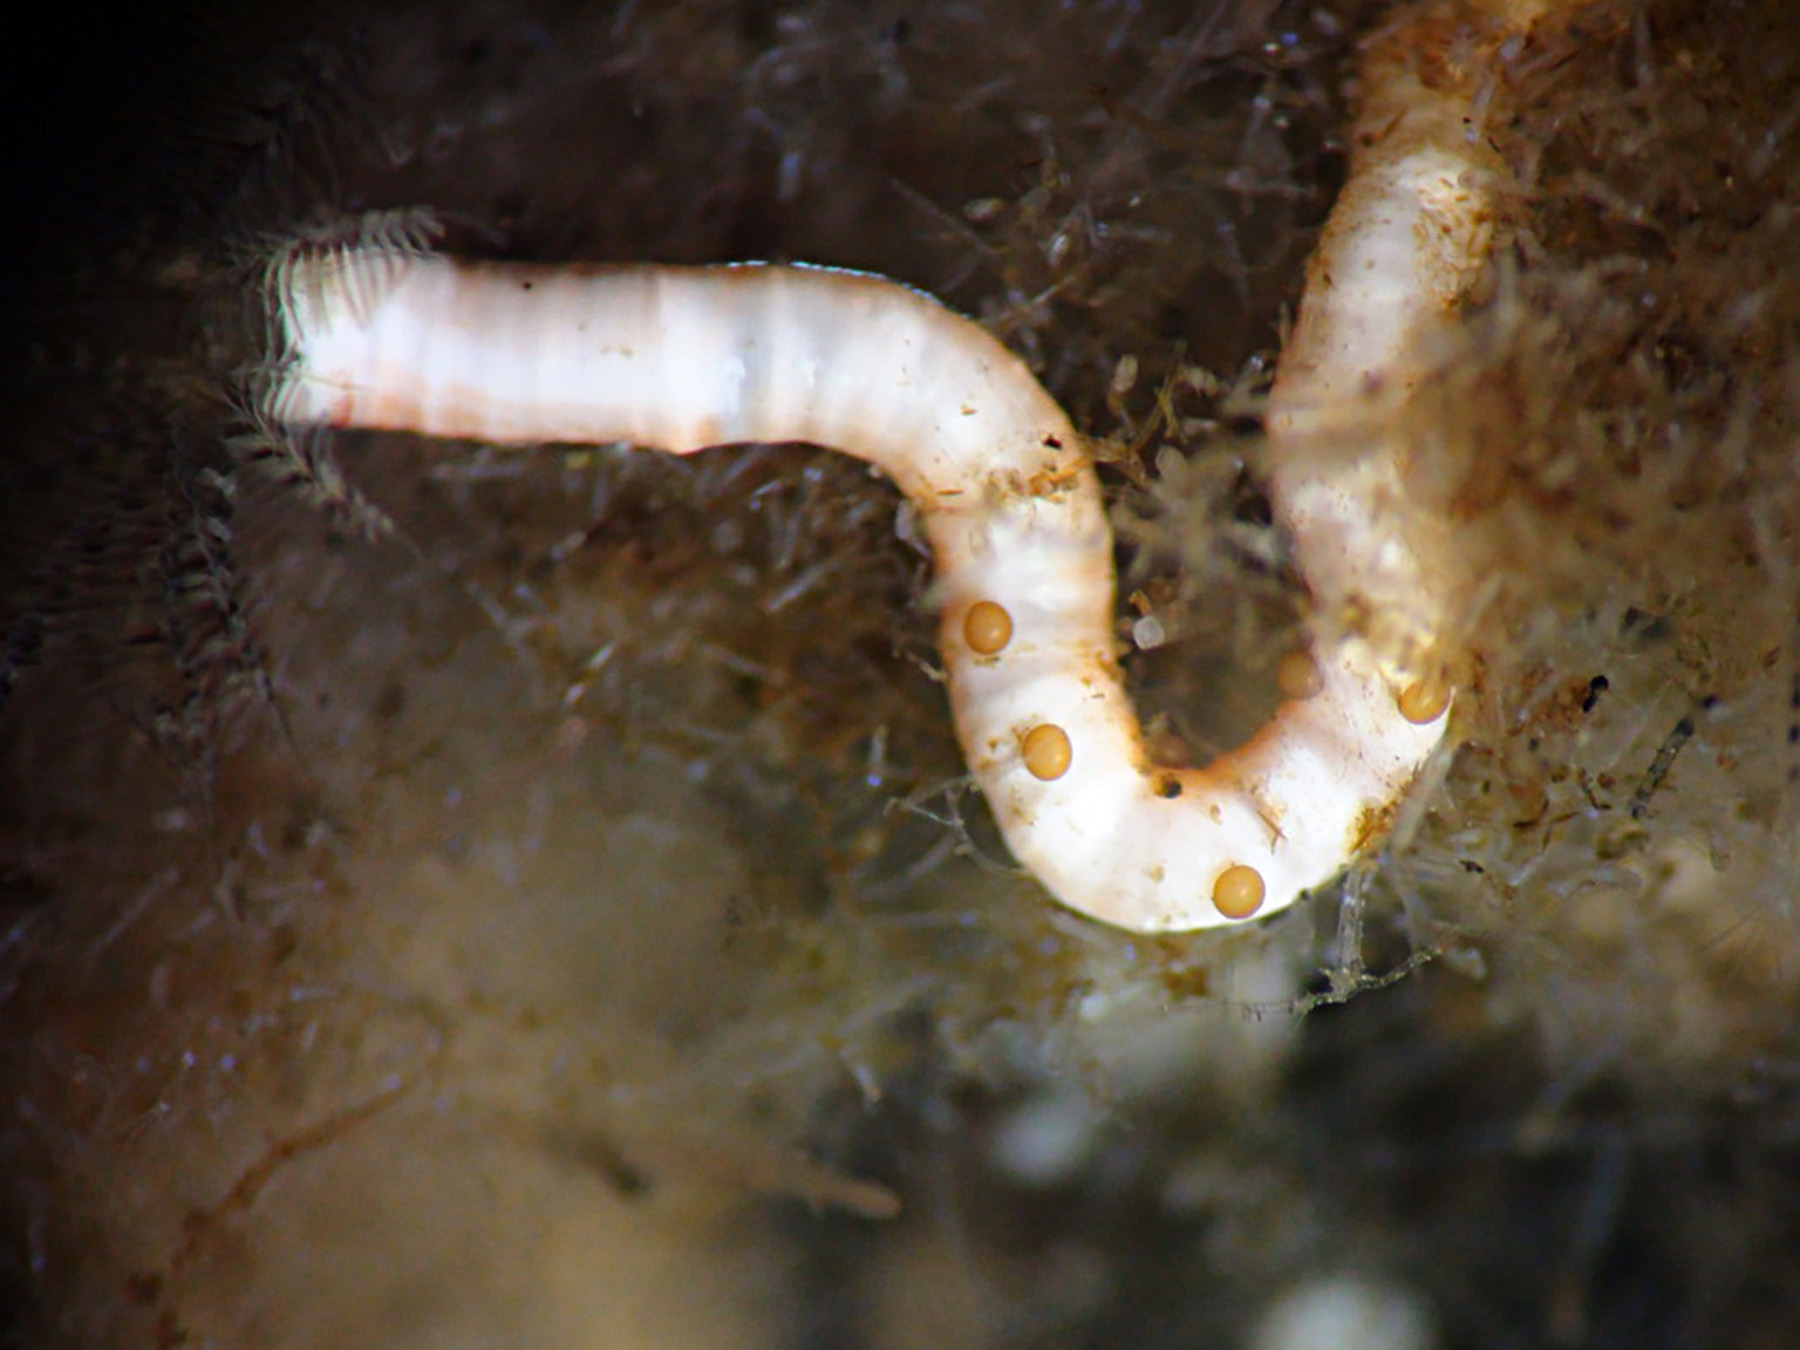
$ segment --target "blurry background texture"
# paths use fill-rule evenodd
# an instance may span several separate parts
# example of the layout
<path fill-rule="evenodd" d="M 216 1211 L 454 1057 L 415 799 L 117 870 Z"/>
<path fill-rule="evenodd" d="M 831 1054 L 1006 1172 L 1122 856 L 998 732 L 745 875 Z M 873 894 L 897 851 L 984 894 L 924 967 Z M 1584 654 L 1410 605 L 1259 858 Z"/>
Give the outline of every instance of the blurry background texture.
<path fill-rule="evenodd" d="M 264 348 L 260 268 L 285 241 L 342 238 L 370 210 L 401 234 L 434 212 L 460 252 L 527 259 L 800 259 L 885 272 L 976 316 L 1026 357 L 1106 458 L 1132 688 L 1164 747 L 1204 756 L 1256 726 L 1306 607 L 1261 489 L 1260 403 L 1311 242 L 1341 180 L 1355 45 L 1387 12 L 1362 3 L 697 0 L 586 5 L 525 0 L 359 7 L 325 2 L 62 15 L 55 41 L 8 44 L 4 469 L 0 473 L 0 1303 L 17 1346 L 423 1347 L 1792 1346 L 1800 1337 L 1800 933 L 1796 928 L 1797 722 L 1800 34 L 1786 0 L 1619 0 L 1495 66 L 1519 113 L 1486 128 L 1519 175 L 1512 236 L 1493 284 L 1404 426 L 1421 504 L 1453 515 L 1467 547 L 1444 582 L 1471 656 L 1450 756 L 1386 852 L 1347 884 L 1266 925 L 1187 938 L 1133 939 L 1064 915 L 1011 866 L 961 768 L 934 665 L 924 559 L 893 490 L 853 461 L 808 447 L 742 448 L 679 461 L 617 447 L 512 451 L 362 433 L 282 448 L 246 438 L 240 391 Z"/>

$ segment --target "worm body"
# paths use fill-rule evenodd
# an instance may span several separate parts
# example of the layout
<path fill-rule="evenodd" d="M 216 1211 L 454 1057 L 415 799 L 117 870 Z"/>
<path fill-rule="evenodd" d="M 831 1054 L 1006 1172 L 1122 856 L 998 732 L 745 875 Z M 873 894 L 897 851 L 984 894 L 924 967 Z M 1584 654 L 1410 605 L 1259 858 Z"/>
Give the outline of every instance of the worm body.
<path fill-rule="evenodd" d="M 281 424 L 384 428 L 505 443 L 624 442 L 684 454 L 727 443 L 800 440 L 838 449 L 880 467 L 913 501 L 934 554 L 942 652 L 960 742 L 1012 851 L 1065 906 L 1104 922 L 1142 932 L 1203 928 L 1270 915 L 1331 878 L 1385 835 L 1397 804 L 1443 738 L 1450 699 L 1430 562 L 1437 542 L 1403 505 L 1402 448 L 1367 428 L 1399 407 L 1422 375 L 1419 334 L 1460 306 L 1493 241 L 1497 163 L 1469 118 L 1493 91 L 1479 84 L 1481 64 L 1538 18 L 1540 0 L 1478 0 L 1464 7 L 1412 9 L 1368 48 L 1351 175 L 1322 237 L 1269 411 L 1273 497 L 1323 617 L 1309 664 L 1285 663 L 1276 680 L 1286 700 L 1251 741 L 1200 769 L 1152 764 L 1114 658 L 1111 533 L 1094 472 L 1074 427 L 1022 363 L 982 329 L 922 294 L 868 275 L 801 267 L 553 267 L 463 263 L 386 244 L 290 251 L 272 270 L 271 298 L 285 351 L 266 409 Z M 1385 607 L 1408 612 L 1407 642 L 1376 641 L 1371 632 Z M 1456 44 L 1482 59 L 1452 79 L 1438 56 Z"/>
<path fill-rule="evenodd" d="M 1319 678 L 1247 745 L 1200 770 L 1150 764 L 1114 655 L 1111 534 L 1095 475 L 1072 424 L 1020 361 L 980 328 L 919 293 L 869 276 L 789 266 L 546 268 L 347 250 L 290 258 L 278 272 L 277 301 L 290 356 L 268 406 L 279 422 L 397 429 L 510 444 L 623 441 L 682 454 L 743 441 L 807 441 L 839 449 L 881 468 L 914 502 L 935 557 L 941 645 L 960 741 L 1013 853 L 1068 907 L 1140 932 L 1203 927 L 1271 913 L 1332 876 L 1369 841 L 1442 733 L 1442 715 L 1421 726 L 1400 715 L 1397 690 L 1350 647 L 1316 654 Z"/>

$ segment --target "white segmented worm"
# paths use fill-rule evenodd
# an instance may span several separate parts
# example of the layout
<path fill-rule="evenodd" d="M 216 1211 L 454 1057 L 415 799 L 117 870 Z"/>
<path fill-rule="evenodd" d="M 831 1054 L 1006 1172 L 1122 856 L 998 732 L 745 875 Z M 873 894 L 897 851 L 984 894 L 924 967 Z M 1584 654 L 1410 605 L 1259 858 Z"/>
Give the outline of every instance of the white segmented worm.
<path fill-rule="evenodd" d="M 1077 431 L 1023 364 L 982 329 L 922 294 L 868 275 L 801 267 L 553 267 L 473 263 L 370 245 L 333 250 L 297 249 L 277 263 L 270 288 L 287 353 L 267 409 L 281 423 L 394 429 L 504 443 L 625 442 L 684 454 L 733 442 L 804 441 L 838 449 L 880 467 L 915 504 L 935 557 L 941 646 L 960 742 L 1012 851 L 1065 906 L 1104 922 L 1143 932 L 1202 928 L 1275 913 L 1336 874 L 1384 833 L 1395 806 L 1444 735 L 1450 691 L 1429 663 L 1407 674 L 1354 631 L 1319 641 L 1309 666 L 1288 662 L 1278 679 L 1287 701 L 1249 743 L 1196 770 L 1152 765 L 1115 661 L 1112 538 L 1096 478 Z M 1336 418 L 1378 386 L 1405 387 L 1417 326 L 1457 302 L 1488 251 L 1494 177 L 1486 149 L 1466 135 L 1467 82 L 1436 90 L 1414 77 L 1408 29 L 1393 30 L 1366 65 L 1380 85 L 1362 115 L 1352 177 L 1325 232 L 1271 411 L 1275 500 L 1315 594 L 1333 602 L 1410 585 L 1429 596 L 1427 571 L 1389 510 L 1400 487 L 1393 452 L 1334 456 L 1318 443 Z"/>

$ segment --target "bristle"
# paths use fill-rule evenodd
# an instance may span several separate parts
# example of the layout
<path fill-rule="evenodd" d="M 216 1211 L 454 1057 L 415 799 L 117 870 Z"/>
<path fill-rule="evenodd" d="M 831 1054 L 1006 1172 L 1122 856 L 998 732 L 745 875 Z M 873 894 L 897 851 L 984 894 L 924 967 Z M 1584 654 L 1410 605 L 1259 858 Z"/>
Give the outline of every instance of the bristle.
<path fill-rule="evenodd" d="M 320 428 L 278 429 L 258 418 L 249 428 L 229 438 L 227 445 L 236 462 L 251 465 L 278 483 L 296 492 L 308 505 L 325 513 L 339 529 L 372 542 L 394 534 L 393 519 L 345 476 L 332 451 L 330 433 Z"/>
<path fill-rule="evenodd" d="M 352 219 L 316 223 L 296 234 L 274 250 L 265 265 L 263 295 L 271 348 L 277 359 L 283 358 L 294 327 L 304 327 L 304 316 L 316 309 L 325 294 L 346 298 L 358 322 L 366 320 L 408 260 L 429 256 L 445 232 L 445 224 L 436 214 L 422 207 L 368 213 Z"/>
<path fill-rule="evenodd" d="M 159 559 L 163 593 L 163 633 L 188 691 L 187 708 L 213 731 L 236 724 L 252 709 L 274 710 L 275 696 L 266 663 L 249 625 L 233 548 L 232 522 L 237 486 L 231 467 L 207 463 L 197 467 L 179 462 L 170 475 L 168 537 Z"/>

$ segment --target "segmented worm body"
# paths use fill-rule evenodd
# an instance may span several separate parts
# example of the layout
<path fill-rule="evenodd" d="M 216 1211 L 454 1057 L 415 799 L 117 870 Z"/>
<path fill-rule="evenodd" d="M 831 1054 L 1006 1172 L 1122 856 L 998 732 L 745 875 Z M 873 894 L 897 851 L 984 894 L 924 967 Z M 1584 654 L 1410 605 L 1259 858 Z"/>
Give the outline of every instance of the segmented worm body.
<path fill-rule="evenodd" d="M 801 267 L 553 267 L 465 263 L 384 245 L 291 252 L 276 265 L 272 292 L 286 352 L 267 410 L 281 424 L 398 429 L 507 444 L 627 442 L 682 454 L 737 442 L 804 441 L 841 450 L 881 468 L 914 503 L 934 555 L 942 654 L 960 742 L 1012 852 L 1066 906 L 1104 922 L 1143 932 L 1207 927 L 1272 914 L 1331 878 L 1384 833 L 1393 809 L 1444 735 L 1449 694 L 1430 669 L 1404 670 L 1353 629 L 1322 639 L 1271 721 L 1245 745 L 1198 769 L 1152 764 L 1115 660 L 1112 538 L 1095 474 L 1076 429 L 1022 363 L 982 329 L 922 294 L 868 275 Z M 1340 598 L 1393 581 L 1429 587 L 1423 563 L 1388 511 L 1398 482 L 1391 454 L 1318 454 L 1335 412 L 1384 380 L 1404 382 L 1414 327 L 1456 300 L 1487 249 L 1490 172 L 1464 131 L 1465 85 L 1434 91 L 1411 80 L 1403 109 L 1365 142 L 1314 264 L 1308 295 L 1271 416 L 1276 499 L 1314 592 Z"/>

